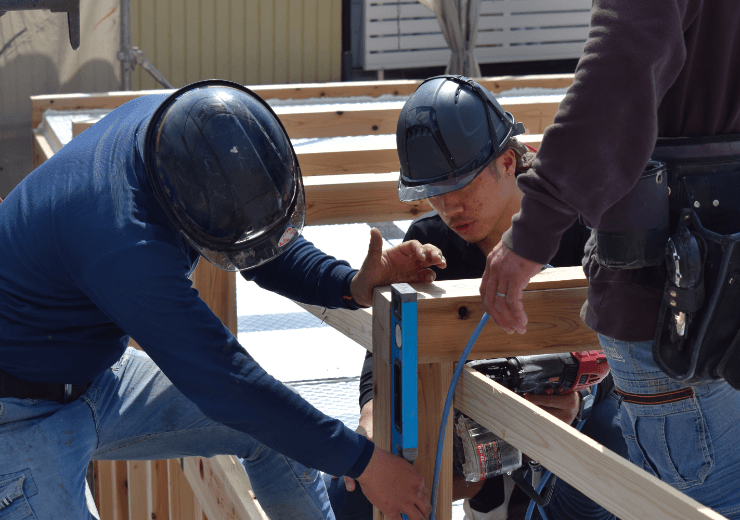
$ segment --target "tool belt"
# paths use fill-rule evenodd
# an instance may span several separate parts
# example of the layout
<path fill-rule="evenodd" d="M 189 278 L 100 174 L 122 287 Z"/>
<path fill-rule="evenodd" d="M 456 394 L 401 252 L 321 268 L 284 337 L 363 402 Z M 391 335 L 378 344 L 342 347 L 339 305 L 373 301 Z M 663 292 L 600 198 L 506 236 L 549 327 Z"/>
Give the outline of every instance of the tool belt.
<path fill-rule="evenodd" d="M 89 387 L 91 383 L 80 384 L 41 383 L 28 381 L 17 378 L 0 370 L 0 398 L 37 399 L 54 401 L 64 404 L 69 403 L 79 398 Z"/>
<path fill-rule="evenodd" d="M 724 378 L 733 388 L 740 389 L 740 258 L 740 147 L 740 135 L 709 138 L 660 139 L 654 152 L 666 162 L 671 190 L 670 205 L 672 235 L 666 246 L 666 266 L 667 276 L 653 344 L 653 358 L 662 371 L 674 379 L 689 383 Z"/>
<path fill-rule="evenodd" d="M 591 229 L 596 242 L 596 260 L 603 267 L 611 269 L 633 269 L 664 264 L 665 244 L 669 237 L 669 189 L 665 163 L 651 160 L 640 177 L 636 186 L 624 197 L 608 209 L 602 216 L 598 228 Z"/>
<path fill-rule="evenodd" d="M 740 134 L 727 136 L 658 139 L 651 162 L 633 190 L 605 214 L 606 219 L 594 233 L 597 241 L 597 259 L 602 266 L 614 269 L 636 268 L 663 264 L 666 278 L 653 345 L 653 359 L 664 373 L 675 380 L 688 383 L 724 378 L 735 389 L 740 389 Z M 658 172 L 651 183 L 650 171 Z M 654 196 L 652 208 L 649 201 Z"/>

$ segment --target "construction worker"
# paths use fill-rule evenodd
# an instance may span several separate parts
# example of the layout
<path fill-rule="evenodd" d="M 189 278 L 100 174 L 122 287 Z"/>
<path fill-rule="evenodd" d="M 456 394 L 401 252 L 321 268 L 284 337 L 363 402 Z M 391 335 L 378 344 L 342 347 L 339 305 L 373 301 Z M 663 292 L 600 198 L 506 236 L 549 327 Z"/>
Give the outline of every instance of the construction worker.
<path fill-rule="evenodd" d="M 556 251 L 562 233 L 581 216 L 595 230 L 584 255 L 584 270 L 589 281 L 588 298 L 581 315 L 587 325 L 599 333 L 622 403 L 622 427 L 632 462 L 727 518 L 740 518 L 740 495 L 735 488 L 740 465 L 736 441 L 740 436 L 740 402 L 737 349 L 738 315 L 734 291 L 724 294 L 724 288 L 735 285 L 736 261 L 731 259 L 732 235 L 740 231 L 740 201 L 736 193 L 740 148 L 740 79 L 737 28 L 740 24 L 740 3 L 732 0 L 655 0 L 647 3 L 594 0 L 588 39 L 571 85 L 551 126 L 547 129 L 532 169 L 517 178 L 523 194 L 521 209 L 489 256 L 480 289 L 488 313 L 505 331 L 525 333 L 527 320 L 521 301 L 522 289 Z"/>
<path fill-rule="evenodd" d="M 428 199 L 435 211 L 416 219 L 406 232 L 405 240 L 423 240 L 440 248 L 447 262 L 444 271 L 433 267 L 439 280 L 480 278 L 484 270 L 486 257 L 508 227 L 511 217 L 519 211 L 522 193 L 516 186 L 516 175 L 527 170 L 535 155 L 534 151 L 515 138 L 524 130 L 501 107 L 492 94 L 471 79 L 457 76 L 440 76 L 424 81 L 405 104 L 400 115 L 396 134 L 400 164 L 399 197 L 403 200 Z M 526 395 L 527 399 L 568 423 L 585 420 L 583 432 L 626 458 L 626 448 L 617 423 L 617 408 L 611 378 L 607 378 L 599 385 L 591 418 L 584 416 L 593 400 L 588 391 L 562 396 Z M 500 520 L 519 518 L 522 506 L 526 509 L 529 499 L 522 493 L 514 490 L 512 478 L 502 476 L 475 483 L 465 482 L 461 475 L 456 475 L 453 485 L 453 499 L 466 498 L 463 506 L 467 520 Z M 546 509 L 550 519 L 615 519 L 613 515 L 563 481 L 558 480 L 551 503 Z M 346 493 L 344 483 L 326 479 L 338 519 L 370 519 L 370 505 L 357 493 Z M 590 231 L 577 223 L 567 231 L 551 264 L 556 268 L 579 264 Z M 360 386 L 361 416 L 358 431 L 372 435 L 372 355 L 368 354 L 364 363 Z M 355 482 L 345 478 L 347 489 L 355 489 Z"/>
<path fill-rule="evenodd" d="M 201 258 L 293 299 L 325 306 L 354 309 L 371 303 L 372 287 L 401 280 L 427 281 L 434 278 L 430 265 L 445 265 L 437 248 L 415 242 L 382 251 L 379 231 L 372 230 L 369 254 L 359 271 L 321 252 L 300 236 L 306 209 L 299 166 L 286 132 L 270 107 L 250 90 L 231 82 L 212 80 L 191 84 L 171 94 L 143 96 L 120 107 L 64 147 L 20 183 L 0 205 L 0 413 L 0 517 L 91 519 L 95 508 L 86 504 L 85 472 L 90 460 L 139 460 L 229 454 L 241 457 L 261 506 L 272 519 L 334 519 L 318 470 L 358 478 L 373 502 L 391 518 L 421 520 L 430 511 L 428 493 L 420 473 L 407 462 L 380 449 L 333 418 L 327 417 L 261 368 L 201 299 L 188 278 Z M 144 351 L 125 347 L 133 337 Z"/>

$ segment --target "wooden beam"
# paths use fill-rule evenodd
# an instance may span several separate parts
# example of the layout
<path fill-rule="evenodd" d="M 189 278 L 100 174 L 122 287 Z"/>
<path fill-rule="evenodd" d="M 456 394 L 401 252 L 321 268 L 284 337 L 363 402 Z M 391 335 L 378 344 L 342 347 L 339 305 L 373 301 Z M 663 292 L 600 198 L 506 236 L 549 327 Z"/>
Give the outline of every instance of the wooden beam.
<path fill-rule="evenodd" d="M 546 269 L 534 278 L 524 292 L 522 300 L 529 319 L 526 334 L 507 334 L 501 329 L 490 324 L 482 330 L 469 359 L 482 359 L 509 356 L 600 349 L 596 334 L 583 324 L 578 314 L 586 298 L 587 283 L 580 267 Z M 479 291 L 480 279 L 436 282 L 432 284 L 411 284 L 419 293 L 418 307 L 419 323 L 419 362 L 457 361 L 466 343 L 459 338 L 469 338 L 482 317 L 484 310 Z"/>
<path fill-rule="evenodd" d="M 623 520 L 658 520 L 673 519 L 690 520 L 723 519 L 723 517 L 659 480 L 536 406 L 472 369 L 464 367 L 455 396 L 455 406 L 487 428 L 534 459 Z"/>
<path fill-rule="evenodd" d="M 306 202 L 306 225 L 319 225 L 363 222 L 405 220 L 412 219 L 431 210 L 429 203 L 425 200 L 406 203 L 399 201 L 397 193 L 398 173 L 388 173 L 386 174 L 354 174 L 338 176 L 328 176 L 308 177 L 304 179 Z"/>
<path fill-rule="evenodd" d="M 284 99 L 331 98 L 365 96 L 377 97 L 381 95 L 410 95 L 420 84 L 422 80 L 400 80 L 396 81 L 377 81 L 276 85 L 262 85 L 248 87 L 265 99 Z M 84 94 L 59 94 L 31 96 L 32 110 L 32 129 L 37 127 L 45 110 L 51 108 L 58 110 L 84 110 L 92 108 L 115 108 L 142 95 L 158 93 L 169 93 L 173 91 L 160 89 L 129 92 L 115 92 Z M 572 83 L 573 74 L 513 76 L 482 78 L 477 81 L 494 94 L 516 88 L 566 88 Z"/>
<path fill-rule="evenodd" d="M 296 152 L 303 177 L 326 175 L 376 173 L 398 172 L 400 168 L 396 146 L 388 148 L 329 152 Z"/>
<path fill-rule="evenodd" d="M 205 259 L 201 259 L 191 278 L 193 282 L 193 287 L 198 290 L 201 298 L 221 320 L 228 329 L 236 336 L 238 331 L 236 301 L 236 273 L 225 271 L 216 267 Z"/>
<path fill-rule="evenodd" d="M 150 469 L 150 461 L 128 461 L 129 489 L 129 520 L 151 520 L 151 508 L 150 504 L 151 500 Z"/>
<path fill-rule="evenodd" d="M 96 121 L 82 121 L 78 122 L 72 122 L 72 137 L 75 138 L 85 130 L 90 127 L 94 125 Z"/>
<path fill-rule="evenodd" d="M 364 105 L 348 106 L 340 110 L 318 106 L 305 105 L 276 107 L 275 111 L 291 139 L 345 136 L 357 136 L 395 134 L 398 120 L 403 104 L 399 102 L 395 108 L 375 108 Z M 501 102 L 504 110 L 511 112 L 516 121 L 523 123 L 529 133 L 540 134 L 551 124 L 559 106 L 559 101 L 546 101 L 517 99 L 509 102 Z"/>
<path fill-rule="evenodd" d="M 181 464 L 181 459 L 170 459 L 168 462 L 169 486 L 170 504 L 170 517 L 174 520 L 200 520 L 202 515 L 202 511 L 184 474 Z"/>
<path fill-rule="evenodd" d="M 390 341 L 391 327 L 391 313 L 390 287 L 375 288 L 373 296 L 373 307 L 375 315 L 372 324 L 373 366 L 373 441 L 377 446 L 390 452 L 392 439 L 391 434 L 392 423 L 391 416 L 391 345 Z M 385 516 L 374 506 L 373 520 L 382 520 Z M 426 479 L 427 486 L 431 486 L 431 480 Z"/>
<path fill-rule="evenodd" d="M 375 288 L 373 302 L 374 315 L 373 324 L 373 440 L 379 447 L 391 451 L 392 420 L 390 407 L 391 399 L 391 376 L 390 331 L 391 287 Z M 418 385 L 418 456 L 415 462 L 430 489 L 433 481 L 435 457 L 445 397 L 451 381 L 453 372 L 453 363 L 421 363 L 418 367 L 419 380 Z M 437 520 L 451 520 L 452 486 L 452 421 L 448 418 L 438 489 L 438 499 Z M 378 510 L 374 508 L 374 520 L 385 518 Z"/>
<path fill-rule="evenodd" d="M 328 175 L 399 172 L 400 168 L 396 146 L 389 147 L 346 150 L 340 151 L 296 151 L 303 177 Z M 542 134 L 527 134 L 518 137 L 519 140 L 537 149 L 541 145 Z M 80 127 L 87 123 L 79 123 Z"/>
<path fill-rule="evenodd" d="M 448 298 L 462 298 L 469 302 L 467 305 L 459 302 L 433 309 L 435 317 L 428 319 L 424 318 L 424 327 L 429 327 L 429 322 L 445 314 L 445 327 L 455 327 L 457 337 L 469 337 L 477 325 L 483 312 L 478 291 L 480 279 L 442 282 L 430 284 L 413 284 L 414 288 L 420 292 L 420 300 L 425 299 L 424 310 L 432 298 L 443 302 Z M 329 309 L 295 302 L 309 312 L 367 349 L 373 352 L 373 308 L 354 311 L 343 309 Z M 576 266 L 564 268 L 547 269 L 533 278 L 524 292 L 568 290 L 580 295 L 587 284 L 581 268 Z M 500 339 L 493 326 L 489 325 L 484 330 L 486 334 L 491 333 L 500 341 L 513 341 L 513 345 L 498 345 L 491 351 L 481 348 L 484 342 L 482 333 L 476 344 L 471 359 L 479 359 L 512 355 L 526 355 L 544 352 L 571 351 L 570 345 L 565 345 L 561 350 L 551 346 L 543 348 L 531 345 L 530 341 L 519 342 L 519 335 L 505 335 Z M 457 361 L 465 345 L 462 344 L 443 355 L 444 359 Z M 439 354 L 432 354 L 428 347 L 420 343 L 420 353 L 427 361 Z M 466 319 L 460 319 L 460 309 L 466 305 Z M 420 325 L 420 336 L 426 338 L 432 334 L 422 333 Z M 547 293 L 548 298 L 557 296 L 561 293 Z M 387 288 L 378 288 L 381 293 L 391 290 Z M 600 349 L 590 343 L 590 338 L 588 345 L 592 348 Z M 527 340 L 529 332 L 522 337 Z M 465 329 L 460 333 L 460 326 Z M 578 299 L 578 305 L 583 302 Z"/>
<path fill-rule="evenodd" d="M 183 458 L 183 470 L 186 477 L 205 514 L 209 520 L 269 520 L 256 501 L 247 475 L 237 458 L 232 456 L 218 456 L 213 458 L 195 457 Z"/>
<path fill-rule="evenodd" d="M 317 306 L 310 305 L 299 302 L 294 302 L 307 311 L 334 328 L 363 347 L 372 352 L 372 309 L 368 308 L 362 308 L 357 310 L 339 309 L 329 309 Z"/>
<path fill-rule="evenodd" d="M 45 136 L 39 132 L 33 132 L 33 168 L 36 168 L 54 155 L 54 151 Z"/>

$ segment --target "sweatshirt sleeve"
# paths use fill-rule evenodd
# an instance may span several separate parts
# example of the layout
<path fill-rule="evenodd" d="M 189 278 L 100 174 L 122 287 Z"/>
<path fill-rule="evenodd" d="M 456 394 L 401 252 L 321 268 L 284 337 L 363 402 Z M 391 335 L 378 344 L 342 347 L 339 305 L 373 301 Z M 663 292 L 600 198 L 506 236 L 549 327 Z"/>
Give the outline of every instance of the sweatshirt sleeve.
<path fill-rule="evenodd" d="M 687 0 L 653 0 L 649 2 L 625 2 L 618 0 L 593 0 L 589 34 L 571 86 L 568 90 L 551 125 L 547 128 L 532 168 L 518 177 L 518 185 L 524 194 L 520 212 L 512 218 L 512 227 L 502 236 L 505 245 L 521 256 L 540 263 L 547 263 L 556 253 L 560 237 L 581 214 L 590 225 L 597 227 L 605 210 L 628 193 L 636 183 L 651 155 L 658 133 L 658 106 L 682 68 L 686 55 L 682 26 Z"/>
<path fill-rule="evenodd" d="M 96 305 L 122 329 L 137 341 L 178 390 L 198 406 L 205 415 L 216 421 L 248 434 L 270 447 L 303 464 L 336 476 L 347 475 L 355 478 L 363 472 L 372 454 L 374 444 L 346 427 L 343 423 L 322 413 L 285 385 L 271 376 L 260 366 L 199 297 L 187 276 L 190 266 L 187 256 L 177 247 L 163 242 L 149 241 L 125 247 L 107 254 L 95 261 L 85 272 L 83 288 Z"/>
<path fill-rule="evenodd" d="M 350 267 L 347 262 L 327 255 L 301 236 L 290 249 L 271 261 L 254 269 L 241 271 L 242 276 L 249 281 L 254 281 L 261 287 L 296 301 L 328 308 L 345 308 L 353 310 L 360 308 L 351 297 L 350 282 L 358 271 Z"/>

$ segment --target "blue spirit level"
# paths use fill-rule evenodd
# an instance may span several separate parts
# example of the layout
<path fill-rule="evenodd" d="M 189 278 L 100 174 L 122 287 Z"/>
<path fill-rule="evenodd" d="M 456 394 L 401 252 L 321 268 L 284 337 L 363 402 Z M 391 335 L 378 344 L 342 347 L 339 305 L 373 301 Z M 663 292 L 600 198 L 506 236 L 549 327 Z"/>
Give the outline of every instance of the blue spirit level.
<path fill-rule="evenodd" d="M 392 452 L 413 463 L 418 454 L 418 423 L 417 358 L 417 292 L 406 283 L 392 285 L 392 314 L 391 327 L 392 346 L 391 350 L 392 370 L 391 386 L 392 404 Z"/>

